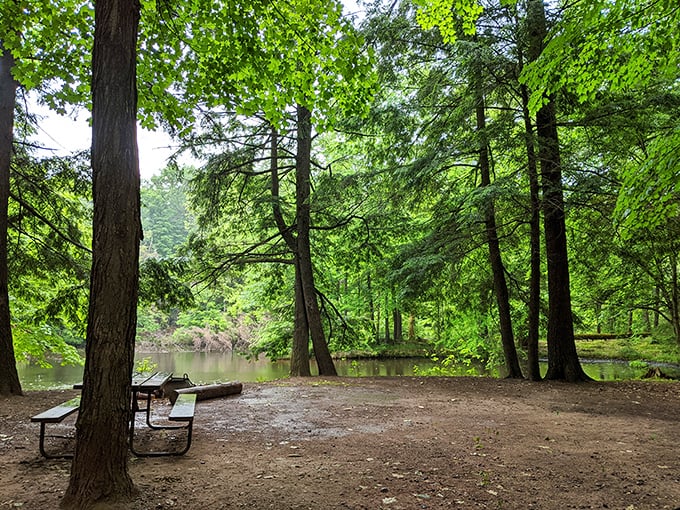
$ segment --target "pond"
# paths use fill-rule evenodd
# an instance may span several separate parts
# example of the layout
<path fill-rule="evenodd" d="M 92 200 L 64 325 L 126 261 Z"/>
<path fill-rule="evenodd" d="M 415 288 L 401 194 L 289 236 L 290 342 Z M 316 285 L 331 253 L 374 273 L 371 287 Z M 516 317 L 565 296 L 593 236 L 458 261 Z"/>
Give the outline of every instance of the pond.
<path fill-rule="evenodd" d="M 148 358 L 156 365 L 156 370 L 170 372 L 176 375 L 188 374 L 192 381 L 200 384 L 205 383 L 234 381 L 249 382 L 272 380 L 288 377 L 289 365 L 287 360 L 272 362 L 265 359 L 254 361 L 233 353 L 174 352 L 172 353 L 141 353 L 136 356 L 137 360 Z M 420 374 L 436 365 L 432 360 L 425 358 L 392 358 L 386 359 L 334 360 L 339 376 L 405 376 L 414 375 L 414 367 Z M 83 367 L 57 366 L 47 369 L 21 362 L 17 367 L 24 390 L 67 388 L 82 380 Z M 626 362 L 606 361 L 589 361 L 583 360 L 582 365 L 587 374 L 595 380 L 606 381 L 631 379 L 640 377 L 647 369 L 633 369 Z M 456 368 L 455 375 L 498 375 L 480 368 L 471 368 L 466 365 L 462 365 Z M 680 376 L 680 368 L 672 366 L 662 366 L 662 370 L 670 375 Z M 546 371 L 546 363 L 541 363 L 542 373 Z"/>

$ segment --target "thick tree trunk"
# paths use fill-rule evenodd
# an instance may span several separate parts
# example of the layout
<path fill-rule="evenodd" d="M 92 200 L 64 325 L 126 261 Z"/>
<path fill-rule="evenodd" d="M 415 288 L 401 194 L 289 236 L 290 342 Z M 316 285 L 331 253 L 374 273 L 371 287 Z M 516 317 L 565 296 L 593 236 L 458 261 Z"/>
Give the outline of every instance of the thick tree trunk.
<path fill-rule="evenodd" d="M 495 206 L 492 198 L 485 205 L 485 222 L 490 263 L 492 271 L 496 301 L 499 314 L 500 330 L 504 355 L 507 378 L 523 378 L 514 341 L 508 290 L 498 237 L 495 216 Z M 475 107 L 477 132 L 479 136 L 479 168 L 481 176 L 481 187 L 490 187 L 490 164 L 486 134 L 486 113 L 484 96 L 481 83 L 481 72 L 477 71 L 473 80 L 477 102 Z"/>
<path fill-rule="evenodd" d="M 537 129 L 540 149 L 539 154 L 541 166 L 543 194 L 544 224 L 547 262 L 549 307 L 548 314 L 548 369 L 545 379 L 557 379 L 575 382 L 589 379 L 583 371 L 578 358 L 574 337 L 571 304 L 566 232 L 559 154 L 554 108 L 552 102 L 542 108 L 537 115 Z"/>
<path fill-rule="evenodd" d="M 131 379 L 133 367 L 138 289 L 138 268 L 139 244 L 142 235 L 140 217 L 140 182 L 136 136 L 137 93 L 136 84 L 136 49 L 140 7 L 136 0 L 98 0 L 95 4 L 95 34 L 92 67 L 93 127 L 92 144 L 93 196 L 94 207 L 93 230 L 93 256 L 86 342 L 86 356 L 80 412 L 76 424 L 76 448 L 71 471 L 70 482 L 62 503 L 65 508 L 90 508 L 102 502 L 113 503 L 130 499 L 135 491 L 127 469 Z"/>
<path fill-rule="evenodd" d="M 279 232 L 294 256 L 295 277 L 294 288 L 294 330 L 291 351 L 290 376 L 311 376 L 309 357 L 309 329 L 304 299 L 299 261 L 296 255 L 297 251 L 297 241 L 291 230 L 285 222 L 280 205 L 278 163 L 278 132 L 272 128 L 271 139 L 271 157 L 270 161 L 271 185 L 273 215 Z"/>
<path fill-rule="evenodd" d="M 337 374 L 324 334 L 314 281 L 310 241 L 310 223 L 311 157 L 311 112 L 303 106 L 297 106 L 297 143 L 296 172 L 297 244 L 296 259 L 300 269 L 303 296 L 307 317 L 307 321 L 319 372 L 323 376 L 333 376 Z"/>
<path fill-rule="evenodd" d="M 393 311 L 393 334 L 394 342 L 397 343 L 402 342 L 403 338 L 403 325 L 401 313 L 399 309 L 395 308 Z"/>
<path fill-rule="evenodd" d="M 536 114 L 537 139 L 539 148 L 538 157 L 540 164 L 543 195 L 544 226 L 547 262 L 549 306 L 548 319 L 548 369 L 545 379 L 564 380 L 575 382 L 589 379 L 581 367 L 575 346 L 571 303 L 566 231 L 559 143 L 554 100 L 550 99 Z M 540 0 L 528 0 L 528 30 L 530 41 L 530 59 L 538 58 L 543 48 L 543 42 L 547 33 L 544 3 Z"/>
<path fill-rule="evenodd" d="M 538 345 L 539 336 L 541 267 L 540 228 L 540 192 L 538 176 L 538 172 L 532 121 L 528 106 L 529 96 L 526 86 L 522 85 L 522 104 L 525 128 L 527 159 L 527 171 L 529 179 L 531 212 L 530 227 L 530 274 L 528 311 L 527 366 L 528 378 L 533 381 L 541 381 Z"/>
<path fill-rule="evenodd" d="M 14 60 L 10 51 L 4 49 L 0 40 L 0 217 L 0 395 L 22 395 L 22 390 L 16 366 L 11 324 L 8 281 L 8 205 L 10 190 L 10 168 L 13 145 L 14 111 L 17 85 L 11 74 L 14 66 Z"/>
<path fill-rule="evenodd" d="M 299 266 L 296 260 L 295 269 L 295 288 L 294 327 L 293 342 L 291 354 L 290 375 L 306 377 L 311 376 L 309 348 L 309 330 L 303 292 L 302 281 Z"/>

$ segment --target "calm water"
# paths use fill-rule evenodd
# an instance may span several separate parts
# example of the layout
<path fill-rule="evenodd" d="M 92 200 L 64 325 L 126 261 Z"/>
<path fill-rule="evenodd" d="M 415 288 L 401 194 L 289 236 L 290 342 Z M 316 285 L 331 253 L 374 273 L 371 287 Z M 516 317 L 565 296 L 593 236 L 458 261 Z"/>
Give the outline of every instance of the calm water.
<path fill-rule="evenodd" d="M 196 383 L 224 382 L 236 380 L 247 382 L 271 380 L 287 377 L 289 372 L 288 362 L 284 360 L 275 362 L 267 360 L 250 361 L 241 356 L 229 353 L 204 353 L 180 352 L 178 353 L 161 353 L 139 354 L 136 359 L 149 358 L 157 365 L 156 370 L 170 372 L 180 376 L 186 373 Z M 420 358 L 399 358 L 382 360 L 336 360 L 335 365 L 340 376 L 408 376 L 414 374 L 414 365 L 423 371 L 435 365 L 431 360 Z M 23 389 L 30 390 L 71 387 L 74 383 L 82 381 L 82 367 L 56 366 L 50 369 L 46 369 L 27 364 L 19 364 L 18 369 Z M 639 377 L 647 370 L 630 368 L 627 363 L 615 362 L 584 362 L 583 367 L 588 375 L 597 380 L 623 380 Z M 465 375 L 470 374 L 468 366 L 460 366 L 456 375 Z M 678 375 L 678 369 L 671 367 L 663 367 L 664 372 Z M 494 375 L 481 370 L 473 371 L 473 375 Z M 545 374 L 546 367 L 543 363 L 542 369 Z"/>

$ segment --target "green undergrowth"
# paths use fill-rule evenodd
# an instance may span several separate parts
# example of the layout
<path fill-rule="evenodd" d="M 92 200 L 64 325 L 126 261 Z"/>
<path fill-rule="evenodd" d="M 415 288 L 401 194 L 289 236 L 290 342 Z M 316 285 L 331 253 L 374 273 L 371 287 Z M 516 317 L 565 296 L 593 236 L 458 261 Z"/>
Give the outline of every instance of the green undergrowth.
<path fill-rule="evenodd" d="M 675 364 L 680 363 L 680 346 L 671 338 L 656 338 L 652 336 L 633 336 L 628 338 L 588 340 L 576 340 L 577 351 L 581 359 L 605 359 L 631 361 L 643 361 Z M 547 356 L 547 342 L 540 342 L 539 347 L 542 358 Z"/>
<path fill-rule="evenodd" d="M 433 350 L 433 345 L 423 342 L 416 343 L 407 343 L 392 345 L 393 344 L 379 345 L 369 349 L 334 352 L 333 357 L 337 359 L 359 359 L 374 358 L 378 359 L 385 358 L 399 358 L 422 357 L 430 357 Z"/>

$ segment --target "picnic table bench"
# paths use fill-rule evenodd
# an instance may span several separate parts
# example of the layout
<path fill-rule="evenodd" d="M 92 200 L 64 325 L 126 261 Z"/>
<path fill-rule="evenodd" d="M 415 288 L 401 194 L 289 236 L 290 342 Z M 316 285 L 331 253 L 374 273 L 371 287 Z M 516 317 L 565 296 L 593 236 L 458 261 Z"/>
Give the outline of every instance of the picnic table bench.
<path fill-rule="evenodd" d="M 46 452 L 44 443 L 46 435 L 46 424 L 60 423 L 68 416 L 78 411 L 80 403 L 80 397 L 76 397 L 52 408 L 32 417 L 30 421 L 40 423 L 40 430 L 39 449 L 42 456 L 49 459 L 60 458 L 72 458 L 74 454 L 64 452 L 55 454 L 51 454 Z M 51 435 L 47 437 L 54 437 L 67 438 L 68 436 Z"/>
<path fill-rule="evenodd" d="M 131 385 L 132 393 L 131 397 L 132 401 L 130 418 L 129 437 L 129 447 L 132 453 L 139 457 L 150 457 L 174 455 L 183 455 L 188 451 L 191 445 L 195 407 L 197 394 L 185 394 L 178 397 L 166 419 L 171 422 L 185 422 L 181 425 L 168 425 L 151 420 L 151 411 L 152 397 L 170 378 L 172 374 L 164 373 L 157 373 L 150 376 L 137 374 L 133 376 Z M 186 430 L 186 443 L 181 449 L 174 451 L 141 451 L 135 447 L 135 425 L 137 413 L 144 413 L 147 427 L 151 430 Z M 46 423 L 60 423 L 68 416 L 78 411 L 80 404 L 80 396 L 70 400 L 32 417 L 30 421 L 40 423 L 40 432 L 39 449 L 42 456 L 49 459 L 62 458 L 67 459 L 73 457 L 73 453 L 48 453 L 45 448 L 45 437 L 52 437 L 68 438 L 70 436 L 46 435 Z M 75 384 L 74 389 L 82 389 L 82 383 Z"/>
<path fill-rule="evenodd" d="M 135 447 L 135 436 L 134 417 L 133 415 L 130 431 L 130 450 L 135 456 L 140 457 L 176 456 L 183 455 L 188 451 L 191 445 L 193 424 L 195 411 L 196 395 L 190 394 L 176 400 L 167 418 L 169 421 L 186 422 L 186 425 L 172 426 L 153 424 L 149 423 L 147 413 L 147 422 L 150 429 L 173 430 L 182 429 L 186 429 L 186 443 L 182 449 L 174 451 L 141 451 Z M 144 409 L 139 410 L 144 412 Z"/>

